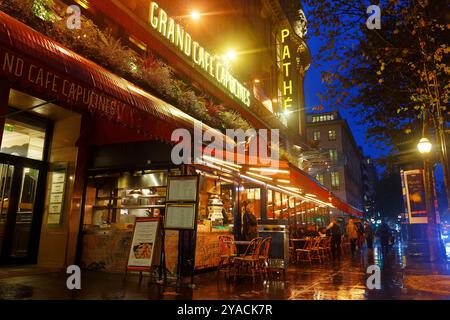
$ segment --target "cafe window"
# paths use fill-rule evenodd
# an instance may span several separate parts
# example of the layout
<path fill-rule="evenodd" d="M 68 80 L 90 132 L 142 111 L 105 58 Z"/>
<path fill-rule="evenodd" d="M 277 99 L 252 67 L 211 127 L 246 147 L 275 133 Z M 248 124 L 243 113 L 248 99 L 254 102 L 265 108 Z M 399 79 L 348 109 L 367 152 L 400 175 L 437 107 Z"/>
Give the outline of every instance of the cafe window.
<path fill-rule="evenodd" d="M 38 160 L 44 160 L 44 155 L 45 140 L 46 134 L 45 130 L 46 129 L 10 119 L 6 119 L 3 134 L 0 152 L 16 156 Z"/>
<path fill-rule="evenodd" d="M 321 139 L 320 131 L 315 131 L 314 134 L 314 138 L 313 136 L 314 141 L 320 141 Z"/>
<path fill-rule="evenodd" d="M 274 192 L 274 217 L 275 219 L 279 219 L 281 214 L 282 208 L 282 204 L 281 193 L 277 192 Z"/>
<path fill-rule="evenodd" d="M 336 135 L 336 130 L 329 130 L 328 133 L 328 137 L 329 141 L 336 141 L 337 136 Z"/>
<path fill-rule="evenodd" d="M 333 189 L 338 190 L 340 189 L 340 177 L 339 172 L 335 171 L 336 172 L 331 172 L 331 185 Z"/>
<path fill-rule="evenodd" d="M 337 162 L 338 160 L 338 153 L 337 149 L 331 149 L 329 150 L 330 160 L 333 162 Z"/>
<path fill-rule="evenodd" d="M 273 191 L 270 189 L 268 189 L 267 192 L 267 218 L 269 219 L 273 219 L 274 217 L 274 208 L 273 195 Z"/>
<path fill-rule="evenodd" d="M 244 201 L 246 201 L 249 205 L 249 210 L 254 214 L 257 219 L 261 219 L 261 189 L 257 187 L 247 186 L 244 185 L 241 189 L 241 197 L 240 195 L 241 202 L 241 206 Z"/>

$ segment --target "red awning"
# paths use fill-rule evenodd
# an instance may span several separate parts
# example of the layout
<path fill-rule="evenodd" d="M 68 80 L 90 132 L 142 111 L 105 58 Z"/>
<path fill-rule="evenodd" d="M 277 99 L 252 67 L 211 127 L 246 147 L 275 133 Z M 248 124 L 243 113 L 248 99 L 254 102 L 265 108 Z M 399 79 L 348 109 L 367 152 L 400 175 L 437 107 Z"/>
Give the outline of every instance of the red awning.
<path fill-rule="evenodd" d="M 163 140 L 170 143 L 172 131 L 180 127 L 189 129 L 193 127 L 195 119 L 171 105 L 153 96 L 126 80 L 117 76 L 96 64 L 71 51 L 54 41 L 4 13 L 0 11 L 0 75 L 8 77 L 13 87 L 46 100 L 56 99 L 55 103 L 80 113 L 88 112 L 135 130 L 139 133 Z"/>
<path fill-rule="evenodd" d="M 304 172 L 298 168 L 290 164 L 290 180 L 294 187 L 298 187 L 302 190 L 304 194 L 309 194 L 314 195 L 316 199 L 327 203 L 331 203 L 334 207 L 351 215 L 360 218 L 364 217 L 364 213 L 356 208 L 348 204 L 343 201 L 329 190 L 315 181 L 308 175 Z"/>

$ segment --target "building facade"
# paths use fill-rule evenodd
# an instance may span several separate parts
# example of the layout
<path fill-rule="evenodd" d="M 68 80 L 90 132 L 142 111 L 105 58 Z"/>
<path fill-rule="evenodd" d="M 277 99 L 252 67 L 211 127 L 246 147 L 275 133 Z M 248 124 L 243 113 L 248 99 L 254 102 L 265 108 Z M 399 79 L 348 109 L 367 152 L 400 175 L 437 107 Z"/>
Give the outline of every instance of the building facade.
<path fill-rule="evenodd" d="M 376 188 L 378 180 L 378 176 L 375 165 L 374 166 L 373 160 L 369 157 L 364 157 L 363 155 L 362 166 L 363 192 L 364 208 L 366 218 L 370 218 L 375 217 L 376 211 L 375 205 L 376 203 Z M 363 152 L 361 149 L 361 155 Z"/>
<path fill-rule="evenodd" d="M 169 176 L 195 176 L 199 179 L 196 203 L 195 229 L 186 231 L 168 230 L 165 235 L 168 269 L 176 269 L 177 259 L 197 269 L 216 267 L 219 259 L 218 238 L 227 234 L 241 239 L 242 204 L 251 202 L 257 219 L 308 224 L 327 224 L 330 207 L 339 208 L 343 214 L 357 215 L 361 214 L 311 179 L 292 161 L 284 157 L 272 178 L 261 175 L 267 168 L 260 163 L 240 165 L 202 155 L 199 163 L 174 164 L 171 150 L 178 140 L 172 134 L 178 130 L 194 135 L 199 121 L 201 133 L 216 132 L 222 137 L 225 129 L 280 129 L 280 144 L 287 152 L 300 148 L 305 139 L 304 115 L 301 110 L 303 95 L 300 82 L 309 64 L 309 52 L 301 37 L 304 33 L 304 19 L 298 6 L 293 9 L 288 1 L 195 1 L 150 1 L 83 0 L 71 1 L 25 1 L 5 0 L 0 5 L 0 103 L 2 136 L 0 158 L 0 172 L 2 187 L 0 226 L 0 263 L 37 263 L 44 266 L 60 267 L 76 263 L 85 267 L 104 265 L 106 270 L 121 271 L 126 267 L 135 218 L 150 217 L 160 219 L 165 218 Z M 222 202 L 230 222 L 226 225 L 213 216 Z M 193 20 L 192 10 L 198 10 L 201 20 Z M 236 160 L 237 145 L 230 154 Z M 205 143 L 194 151 L 204 151 Z M 249 144 L 251 136 L 242 142 Z"/>
<path fill-rule="evenodd" d="M 338 112 L 329 112 L 327 113 L 316 113 L 308 115 L 307 135 L 313 146 L 321 151 L 323 156 L 319 164 L 311 167 L 309 171 L 311 175 L 315 176 L 318 181 L 330 189 L 334 193 L 350 204 L 361 209 L 364 207 L 363 179 L 362 170 L 363 166 L 362 156 L 346 120 L 342 118 Z"/>

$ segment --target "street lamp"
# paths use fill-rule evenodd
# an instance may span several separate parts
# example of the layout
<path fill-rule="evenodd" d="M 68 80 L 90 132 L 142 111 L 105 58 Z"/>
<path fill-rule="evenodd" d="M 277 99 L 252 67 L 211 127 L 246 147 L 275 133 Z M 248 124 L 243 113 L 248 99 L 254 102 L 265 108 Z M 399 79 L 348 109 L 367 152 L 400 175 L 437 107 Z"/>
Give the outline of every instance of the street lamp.
<path fill-rule="evenodd" d="M 226 54 L 226 58 L 231 61 L 235 60 L 237 56 L 236 52 L 235 51 L 230 49 L 231 50 L 228 50 Z"/>
<path fill-rule="evenodd" d="M 424 137 L 425 138 L 420 139 L 419 143 L 418 143 L 417 147 L 420 153 L 424 155 L 429 154 L 432 148 L 432 144 L 431 143 L 428 139 Z"/>
<path fill-rule="evenodd" d="M 195 20 L 199 20 L 201 16 L 199 12 L 194 10 L 193 12 L 192 10 L 191 17 L 194 21 Z"/>
<path fill-rule="evenodd" d="M 442 257 L 442 252 L 440 235 L 437 223 L 434 199 L 434 179 L 432 170 L 432 166 L 430 162 L 430 153 L 432 149 L 432 144 L 426 137 L 422 137 L 416 147 L 423 156 L 424 162 L 424 184 L 427 215 L 427 233 L 430 261 L 440 261 Z"/>

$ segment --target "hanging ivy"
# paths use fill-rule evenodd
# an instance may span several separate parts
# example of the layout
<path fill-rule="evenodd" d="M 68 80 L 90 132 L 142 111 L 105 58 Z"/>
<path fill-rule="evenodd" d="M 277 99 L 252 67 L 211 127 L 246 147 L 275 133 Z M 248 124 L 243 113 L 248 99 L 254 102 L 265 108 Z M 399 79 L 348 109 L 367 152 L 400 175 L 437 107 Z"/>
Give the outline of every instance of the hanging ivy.
<path fill-rule="evenodd" d="M 91 20 L 81 15 L 82 30 L 68 29 L 64 17 L 66 11 L 61 8 L 57 8 L 52 0 L 3 0 L 0 4 L 0 10 L 5 12 L 65 46 L 102 66 L 107 69 L 137 84 L 150 91 L 156 92 L 174 102 L 177 107 L 205 123 L 220 130 L 233 129 L 241 129 L 245 131 L 252 128 L 249 122 L 238 113 L 219 104 L 214 103 L 213 99 L 203 94 L 198 93 L 184 81 L 175 77 L 172 68 L 163 61 L 150 53 L 142 57 L 132 50 L 123 45 L 119 39 L 114 38 L 108 30 L 102 30 Z M 280 148 L 280 159 L 296 161 L 285 149 Z"/>

